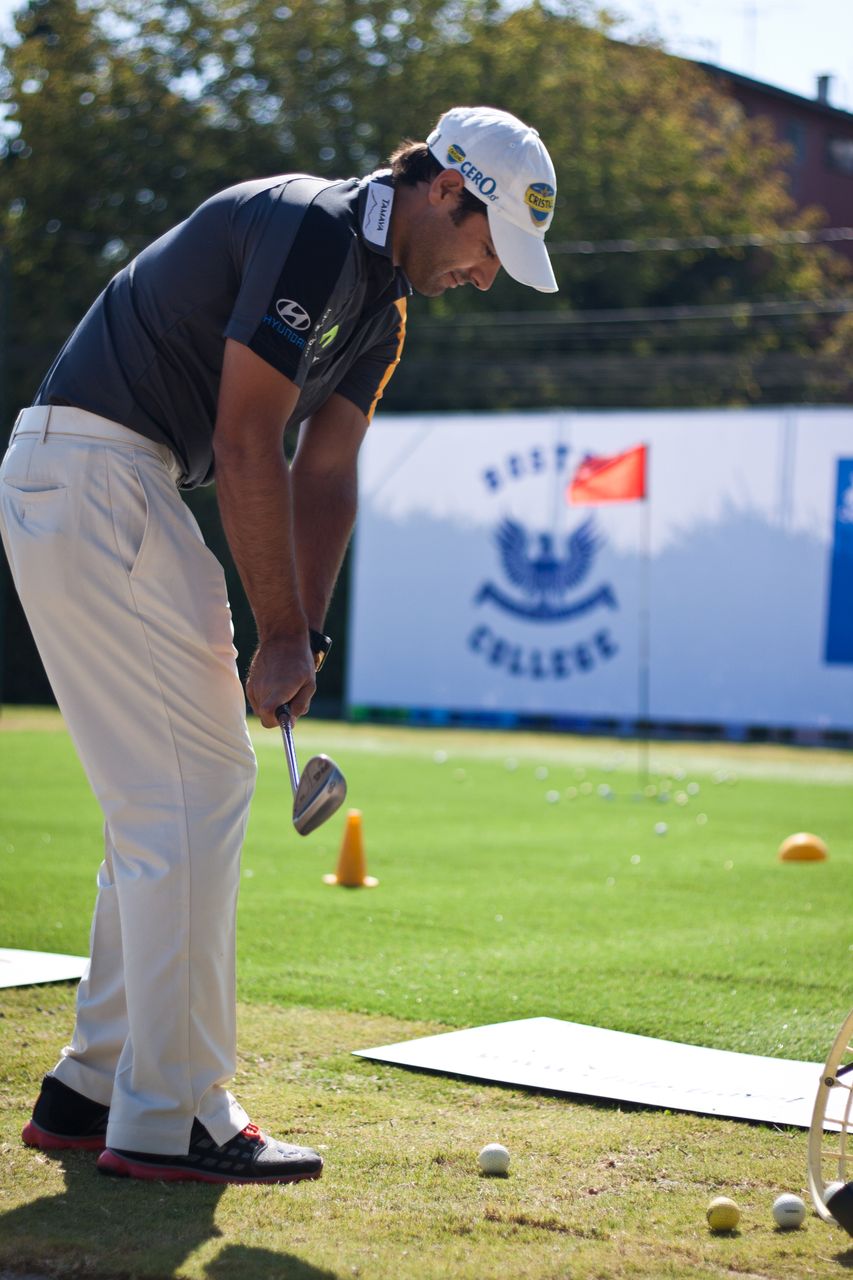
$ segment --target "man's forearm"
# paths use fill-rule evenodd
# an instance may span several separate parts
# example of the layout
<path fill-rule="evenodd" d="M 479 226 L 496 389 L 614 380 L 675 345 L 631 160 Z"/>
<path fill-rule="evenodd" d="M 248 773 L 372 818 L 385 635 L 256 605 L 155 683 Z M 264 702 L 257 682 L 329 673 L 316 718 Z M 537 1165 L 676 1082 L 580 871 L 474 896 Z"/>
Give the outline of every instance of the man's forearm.
<path fill-rule="evenodd" d="M 226 538 L 256 621 L 260 641 L 282 635 L 294 635 L 307 629 L 308 621 L 300 595 L 294 539 L 292 491 L 289 470 L 283 454 L 273 455 L 232 450 L 217 456 L 217 499 Z"/>
<path fill-rule="evenodd" d="M 298 463 L 294 465 L 293 480 L 294 540 L 299 595 L 310 626 L 322 631 L 329 605 L 355 521 L 357 505 L 357 483 L 355 465 L 341 474 L 316 474 L 307 469 L 300 469 Z"/>

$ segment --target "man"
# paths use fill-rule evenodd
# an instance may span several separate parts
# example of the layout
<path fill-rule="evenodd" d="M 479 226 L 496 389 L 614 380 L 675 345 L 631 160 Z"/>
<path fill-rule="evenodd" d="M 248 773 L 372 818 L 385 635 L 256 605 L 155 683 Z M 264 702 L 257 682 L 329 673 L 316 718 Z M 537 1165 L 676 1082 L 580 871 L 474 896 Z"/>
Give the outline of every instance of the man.
<path fill-rule="evenodd" d="M 408 292 L 435 296 L 466 283 L 488 290 L 501 264 L 516 280 L 547 292 L 557 288 L 543 241 L 556 196 L 553 166 L 537 134 L 511 115 L 487 108 L 455 108 L 444 115 L 426 143 L 402 145 L 387 169 L 360 180 L 330 182 L 297 174 L 242 184 L 216 195 L 114 277 L 69 339 L 44 380 L 33 407 L 20 413 L 1 472 L 0 521 L 12 572 L 52 686 L 105 818 L 105 856 L 99 875 L 88 972 L 80 983 L 74 1036 L 44 1084 L 22 1139 L 32 1147 L 99 1149 L 98 1169 L 117 1176 L 226 1182 L 281 1182 L 321 1176 L 321 1156 L 261 1134 L 226 1086 L 235 1069 L 235 918 L 240 852 L 256 770 L 236 664 L 224 578 L 178 492 L 215 478 L 222 523 L 257 623 L 258 641 L 246 684 L 247 699 L 265 727 L 276 725 L 275 708 L 288 702 L 294 719 L 307 711 L 328 640 L 322 633 L 328 604 L 355 518 L 358 449 L 402 347 Z M 284 461 L 283 431 L 300 427 L 293 466 Z"/>

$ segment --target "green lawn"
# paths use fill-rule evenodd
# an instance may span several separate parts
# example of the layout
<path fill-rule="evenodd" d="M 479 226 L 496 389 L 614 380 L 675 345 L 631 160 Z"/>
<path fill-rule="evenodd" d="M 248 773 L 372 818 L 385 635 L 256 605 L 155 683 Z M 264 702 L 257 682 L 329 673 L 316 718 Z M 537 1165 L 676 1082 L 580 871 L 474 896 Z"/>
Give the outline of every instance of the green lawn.
<path fill-rule="evenodd" d="M 633 744 L 551 736 L 304 723 L 296 727 L 299 756 L 326 749 L 349 778 L 348 805 L 361 809 L 373 890 L 330 889 L 321 878 L 336 865 L 345 811 L 304 841 L 291 830 L 289 786 L 279 737 L 258 729 L 259 783 L 244 859 L 240 917 L 239 999 L 244 1031 L 238 1091 L 261 1122 L 328 1147 L 329 1172 L 317 1186 L 271 1191 L 120 1187 L 98 1178 L 83 1157 L 51 1162 L 20 1149 L 16 1138 L 41 1072 L 50 1065 L 69 1027 L 72 993 L 64 987 L 0 993 L 4 1156 L 16 1172 L 0 1201 L 0 1265 L 41 1266 L 49 1275 L 218 1277 L 248 1249 L 235 1274 L 248 1277 L 455 1277 L 715 1276 L 743 1270 L 770 1277 L 836 1274 L 853 1261 L 844 1236 L 813 1218 L 794 1236 L 774 1231 L 768 1209 L 779 1190 L 804 1191 L 805 1135 L 728 1122 L 607 1107 L 420 1076 L 351 1058 L 349 1050 L 443 1029 L 542 1015 L 756 1054 L 822 1060 L 850 1000 L 853 757 L 840 753 L 761 747 L 652 745 L 649 777 L 639 777 Z M 0 717 L 0 940 L 5 946 L 85 953 L 100 838 L 99 815 L 68 740 L 53 714 L 11 710 Z M 704 1203 L 719 1191 L 744 1203 L 742 1231 L 730 1240 L 708 1236 Z M 776 857 L 782 838 L 799 829 L 819 833 L 831 850 L 824 864 L 782 864 Z M 510 1179 L 499 1183 L 476 1176 L 476 1150 L 493 1139 L 508 1140 L 515 1157 Z M 154 1195 L 192 1240 L 145 1243 L 143 1229 Z M 76 1211 L 76 1184 L 84 1201 L 128 1218 L 127 1251 L 99 1214 Z M 299 1217 L 296 1249 L 270 1205 Z M 66 1250 L 60 1225 L 70 1223 L 75 1246 Z"/>

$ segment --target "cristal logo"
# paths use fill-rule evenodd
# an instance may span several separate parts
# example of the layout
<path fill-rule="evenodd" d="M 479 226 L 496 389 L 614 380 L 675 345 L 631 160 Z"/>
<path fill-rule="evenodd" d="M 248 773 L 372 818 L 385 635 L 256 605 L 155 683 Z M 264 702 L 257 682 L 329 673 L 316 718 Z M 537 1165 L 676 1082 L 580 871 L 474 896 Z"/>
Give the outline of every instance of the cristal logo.
<path fill-rule="evenodd" d="M 546 183 L 537 183 L 528 185 L 524 199 L 528 206 L 531 217 L 535 224 L 539 225 L 547 222 L 553 212 L 556 192 L 552 186 Z"/>
<path fill-rule="evenodd" d="M 309 328 L 311 323 L 310 316 L 300 304 L 288 299 L 279 299 L 276 303 L 276 311 L 281 320 L 287 325 L 293 329 L 300 332 Z"/>

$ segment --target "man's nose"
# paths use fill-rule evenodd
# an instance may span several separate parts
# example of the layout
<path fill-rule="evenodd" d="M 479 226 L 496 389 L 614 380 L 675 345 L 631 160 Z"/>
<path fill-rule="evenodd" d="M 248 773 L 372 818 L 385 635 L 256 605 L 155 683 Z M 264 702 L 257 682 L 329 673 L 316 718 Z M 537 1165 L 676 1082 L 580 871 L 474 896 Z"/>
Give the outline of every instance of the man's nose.
<path fill-rule="evenodd" d="M 488 259 L 474 266 L 469 273 L 469 278 L 472 284 L 481 291 L 487 291 L 492 286 L 500 268 L 500 262 L 496 259 Z"/>

